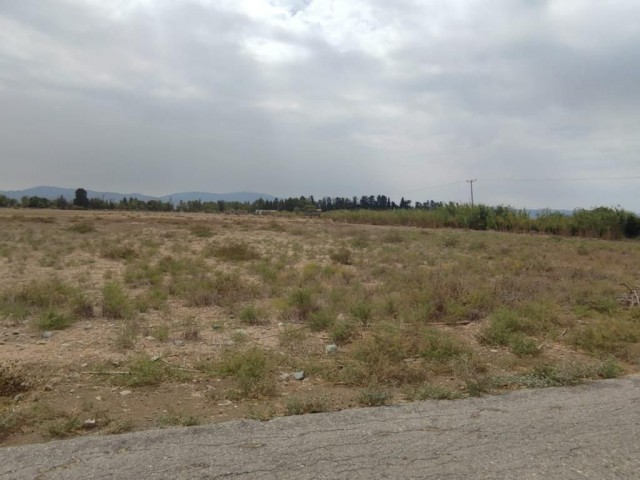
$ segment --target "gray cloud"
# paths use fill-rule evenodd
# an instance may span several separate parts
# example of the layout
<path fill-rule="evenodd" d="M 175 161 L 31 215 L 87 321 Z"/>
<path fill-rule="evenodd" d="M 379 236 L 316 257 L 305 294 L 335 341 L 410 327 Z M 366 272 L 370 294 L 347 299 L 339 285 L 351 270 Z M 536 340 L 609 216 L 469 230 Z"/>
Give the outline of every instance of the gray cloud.
<path fill-rule="evenodd" d="M 638 18 L 640 7 L 629 2 L 527 1 L 381 1 L 337 3 L 320 0 L 274 0 L 261 2 L 48 0 L 0 1 L 0 162 L 3 168 L 0 190 L 46 184 L 161 194 L 179 190 L 256 190 L 281 195 L 343 195 L 377 193 L 459 201 L 469 199 L 465 178 L 478 178 L 477 198 L 488 203 L 505 203 L 533 208 L 619 205 L 640 211 L 634 181 L 586 181 L 520 182 L 513 179 L 639 177 L 638 146 L 640 71 Z"/>

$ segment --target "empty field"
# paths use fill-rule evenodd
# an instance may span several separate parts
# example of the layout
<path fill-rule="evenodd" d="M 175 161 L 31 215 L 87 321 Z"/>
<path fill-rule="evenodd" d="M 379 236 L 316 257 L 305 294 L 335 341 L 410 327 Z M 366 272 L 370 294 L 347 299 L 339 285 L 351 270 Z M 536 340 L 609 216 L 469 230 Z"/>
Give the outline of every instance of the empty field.
<path fill-rule="evenodd" d="M 321 218 L 23 210 L 1 209 L 0 222 L 0 443 L 17 444 L 87 433 L 112 433 L 163 426 L 216 422 L 242 417 L 257 419 L 433 398 L 450 399 L 516 388 L 566 385 L 638 371 L 640 360 L 640 309 L 628 295 L 640 281 L 640 242 L 584 239 L 455 230 L 340 224 Z"/>

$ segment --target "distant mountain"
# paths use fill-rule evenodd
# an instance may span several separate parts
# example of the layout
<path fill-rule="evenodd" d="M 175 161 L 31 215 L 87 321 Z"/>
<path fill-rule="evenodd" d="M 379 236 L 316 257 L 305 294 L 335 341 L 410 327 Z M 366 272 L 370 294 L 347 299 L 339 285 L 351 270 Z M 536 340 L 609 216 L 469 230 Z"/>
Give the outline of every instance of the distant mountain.
<path fill-rule="evenodd" d="M 0 191 L 0 193 L 10 198 L 18 200 L 25 196 L 29 197 L 34 196 L 42 197 L 52 200 L 62 196 L 71 202 L 75 197 L 75 188 L 65 188 L 49 186 L 39 186 L 22 190 L 6 191 Z M 139 193 L 124 194 L 112 192 L 102 192 L 87 190 L 87 194 L 89 198 L 100 198 L 109 201 L 119 202 L 123 198 L 128 198 L 133 197 L 145 201 L 151 200 L 157 198 Z"/>
<path fill-rule="evenodd" d="M 275 197 L 271 195 L 252 192 L 235 192 L 219 194 L 220 193 L 198 192 L 183 192 L 157 197 L 136 193 L 125 194 L 113 192 L 103 192 L 87 190 L 87 194 L 89 198 L 100 198 L 106 201 L 111 201 L 118 202 L 124 198 L 136 198 L 143 201 L 156 200 L 168 201 L 171 200 L 174 204 L 180 201 L 192 201 L 196 200 L 209 201 L 216 201 L 220 200 L 227 201 L 252 202 L 260 198 L 267 200 L 273 200 Z M 52 200 L 62 196 L 71 202 L 75 197 L 75 188 L 66 188 L 47 186 L 40 186 L 22 190 L 4 191 L 0 191 L 0 195 L 4 195 L 10 198 L 18 200 L 25 196 L 29 197 L 34 196 L 42 197 Z"/>
<path fill-rule="evenodd" d="M 253 202 L 261 198 L 265 200 L 272 200 L 276 198 L 268 194 L 252 192 L 236 192 L 220 194 L 219 193 L 201 192 L 181 192 L 163 196 L 159 199 L 165 202 L 171 200 L 174 204 L 181 201 L 188 202 L 186 201 L 200 200 L 204 202 L 223 200 L 229 202 Z"/>

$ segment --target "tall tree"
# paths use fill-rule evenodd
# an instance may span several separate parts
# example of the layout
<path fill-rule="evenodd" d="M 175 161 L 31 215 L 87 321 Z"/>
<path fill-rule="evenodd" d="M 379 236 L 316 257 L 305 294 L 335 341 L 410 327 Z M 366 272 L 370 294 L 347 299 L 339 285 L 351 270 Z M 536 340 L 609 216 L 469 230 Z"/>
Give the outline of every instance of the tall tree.
<path fill-rule="evenodd" d="M 75 197 L 73 201 L 74 205 L 79 207 L 86 208 L 89 206 L 89 201 L 88 197 L 87 192 L 86 190 L 82 188 L 78 188 L 75 192 Z"/>

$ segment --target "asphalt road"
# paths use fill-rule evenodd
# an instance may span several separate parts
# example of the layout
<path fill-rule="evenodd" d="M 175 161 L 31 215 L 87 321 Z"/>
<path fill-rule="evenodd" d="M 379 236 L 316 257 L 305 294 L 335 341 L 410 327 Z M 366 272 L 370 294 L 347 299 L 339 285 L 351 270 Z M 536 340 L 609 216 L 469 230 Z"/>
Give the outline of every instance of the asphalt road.
<path fill-rule="evenodd" d="M 275 479 L 355 479 L 390 478 L 458 479 L 473 478 L 496 479 L 640 479 L 640 376 L 616 380 L 602 381 L 578 387 L 520 391 L 503 395 L 452 401 L 433 401 L 397 406 L 352 410 L 335 413 L 279 418 L 269 422 L 239 421 L 209 426 L 158 430 L 113 436 L 85 437 L 36 445 L 0 449 L 0 479 L 207 479 L 230 478 Z"/>

